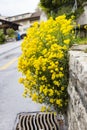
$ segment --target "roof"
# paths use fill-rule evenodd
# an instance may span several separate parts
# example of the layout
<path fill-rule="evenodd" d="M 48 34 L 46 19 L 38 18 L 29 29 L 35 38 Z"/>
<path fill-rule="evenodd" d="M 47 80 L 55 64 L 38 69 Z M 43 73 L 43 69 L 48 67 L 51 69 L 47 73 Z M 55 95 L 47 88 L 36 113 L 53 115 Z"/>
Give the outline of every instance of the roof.
<path fill-rule="evenodd" d="M 29 17 L 30 22 L 31 21 L 35 20 L 39 20 L 41 13 L 42 12 L 34 12 L 36 13 L 32 13 L 31 17 Z"/>
<path fill-rule="evenodd" d="M 39 12 L 29 13 L 25 13 L 21 14 L 8 17 L 6 17 L 6 19 L 14 17 L 20 16 L 28 14 L 31 14 L 30 18 L 31 17 L 39 17 L 41 15 L 41 11 L 37 11 Z"/>
<path fill-rule="evenodd" d="M 28 14 L 32 14 L 30 13 L 22 13 L 24 14 L 13 15 L 15 16 L 6 17 L 6 19 L 19 16 Z"/>
<path fill-rule="evenodd" d="M 30 19 L 28 20 L 38 20 L 40 18 L 41 12 L 42 11 L 38 11 L 38 12 L 31 13 L 27 13 L 23 14 L 10 17 L 7 17 L 7 19 L 14 17 L 20 16 L 28 14 L 32 14 L 28 16 L 23 18 L 19 18 L 11 21 L 17 22 L 18 21 Z"/>
<path fill-rule="evenodd" d="M 0 18 L 0 22 L 2 22 L 4 24 L 11 24 L 19 26 L 21 25 L 14 22 L 10 21 Z"/>
<path fill-rule="evenodd" d="M 41 14 L 41 12 L 35 12 L 34 14 L 33 12 L 30 18 L 39 17 Z"/>
<path fill-rule="evenodd" d="M 14 30 L 18 30 L 18 28 L 20 25 L 16 23 L 6 20 L 0 18 L 0 22 L 2 22 L 1 26 L 0 24 L 0 29 L 2 29 L 13 28 Z"/>

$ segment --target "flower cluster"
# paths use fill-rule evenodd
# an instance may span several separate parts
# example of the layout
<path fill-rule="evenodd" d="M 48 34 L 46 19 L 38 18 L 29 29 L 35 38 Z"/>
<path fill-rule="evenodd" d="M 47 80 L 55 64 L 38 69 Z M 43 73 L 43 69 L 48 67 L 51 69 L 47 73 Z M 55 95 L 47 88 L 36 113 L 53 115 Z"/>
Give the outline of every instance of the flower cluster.
<path fill-rule="evenodd" d="M 44 103 L 54 107 L 57 108 L 58 111 L 62 111 L 67 106 L 68 98 L 67 90 L 68 80 L 68 57 L 67 53 L 69 48 L 73 43 L 73 36 L 72 30 L 73 28 L 72 23 L 72 19 L 66 19 L 66 16 L 64 15 L 58 17 L 54 20 L 51 18 L 45 22 L 41 22 L 40 24 L 37 22 L 34 23 L 32 27 L 27 30 L 27 35 L 24 40 L 22 44 L 22 54 L 19 58 L 18 65 L 19 72 L 20 70 L 24 76 L 25 77 L 20 78 L 19 81 L 21 84 L 22 82 L 25 88 L 24 93 L 23 95 L 26 97 L 31 97 L 33 101 L 39 102 L 40 103 Z"/>
<path fill-rule="evenodd" d="M 85 25 L 84 28 L 85 29 L 87 30 L 87 25 Z"/>

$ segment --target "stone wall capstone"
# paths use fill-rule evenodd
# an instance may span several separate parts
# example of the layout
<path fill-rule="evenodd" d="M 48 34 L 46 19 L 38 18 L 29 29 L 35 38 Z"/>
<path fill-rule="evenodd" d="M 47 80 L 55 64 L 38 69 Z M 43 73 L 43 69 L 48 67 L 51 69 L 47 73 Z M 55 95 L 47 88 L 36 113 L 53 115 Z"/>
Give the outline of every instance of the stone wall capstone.
<path fill-rule="evenodd" d="M 87 53 L 84 52 L 84 51 L 87 47 L 87 45 L 78 45 L 73 46 L 69 52 L 70 57 L 69 64 L 69 71 L 70 75 L 69 78 L 69 82 L 68 91 L 70 99 L 69 98 L 68 114 L 68 130 L 87 130 Z"/>

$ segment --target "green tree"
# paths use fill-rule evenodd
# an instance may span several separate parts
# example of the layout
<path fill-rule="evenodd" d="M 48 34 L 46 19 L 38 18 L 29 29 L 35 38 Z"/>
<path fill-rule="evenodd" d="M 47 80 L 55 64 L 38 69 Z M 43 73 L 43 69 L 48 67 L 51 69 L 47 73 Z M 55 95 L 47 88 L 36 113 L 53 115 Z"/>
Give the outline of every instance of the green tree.
<path fill-rule="evenodd" d="M 86 0 L 40 0 L 40 4 L 39 4 L 42 9 L 47 13 L 48 17 L 50 16 L 57 17 L 55 16 L 60 15 L 66 13 L 68 15 L 72 14 L 73 12 L 76 16 L 77 17 L 82 13 L 83 9 L 82 5 L 85 1 L 86 3 Z M 77 3 L 77 7 L 76 9 L 76 5 Z M 73 10 L 75 11 L 72 11 Z"/>
<path fill-rule="evenodd" d="M 5 41 L 5 35 L 3 29 L 0 29 L 0 44 L 3 44 Z"/>
<path fill-rule="evenodd" d="M 13 38 L 15 37 L 15 33 L 14 29 L 10 28 L 8 28 L 6 32 L 7 32 L 8 37 Z"/>

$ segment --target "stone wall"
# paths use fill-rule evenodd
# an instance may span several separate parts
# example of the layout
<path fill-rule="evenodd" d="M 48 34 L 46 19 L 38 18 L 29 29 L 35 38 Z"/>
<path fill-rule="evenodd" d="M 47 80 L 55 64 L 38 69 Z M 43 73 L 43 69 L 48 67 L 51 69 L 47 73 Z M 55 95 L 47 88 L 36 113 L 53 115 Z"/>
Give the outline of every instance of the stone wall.
<path fill-rule="evenodd" d="M 70 55 L 70 64 L 69 62 L 70 66 L 69 70 L 70 72 L 70 77 L 69 82 L 68 91 L 70 98 L 68 110 L 68 130 L 87 130 L 87 53 L 84 53 L 84 51 L 87 47 L 87 45 L 82 45 L 78 46 L 77 45 L 73 46 L 73 47 L 69 53 Z"/>

